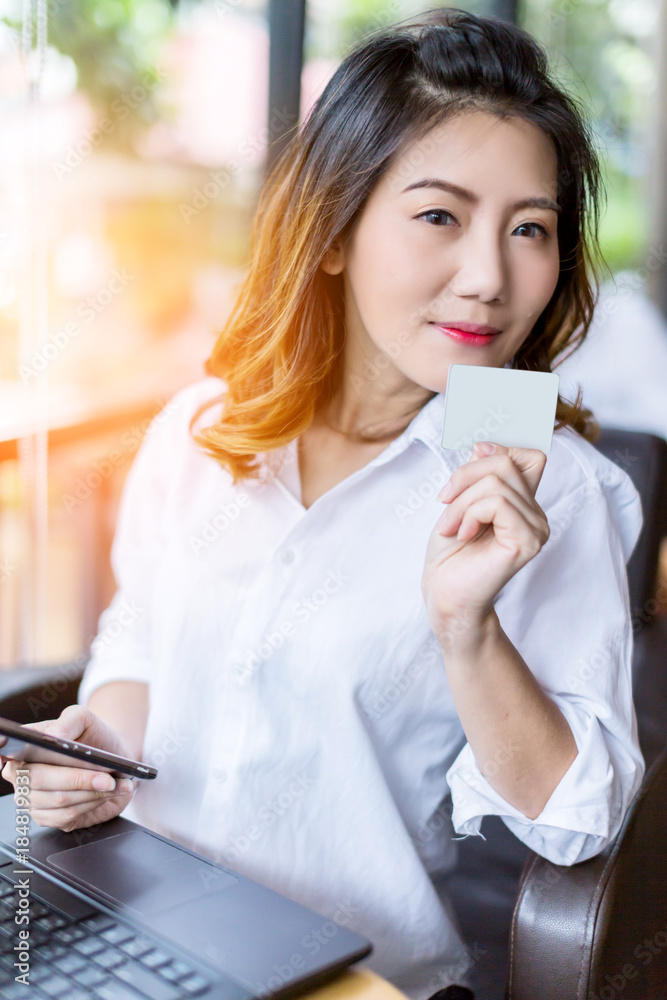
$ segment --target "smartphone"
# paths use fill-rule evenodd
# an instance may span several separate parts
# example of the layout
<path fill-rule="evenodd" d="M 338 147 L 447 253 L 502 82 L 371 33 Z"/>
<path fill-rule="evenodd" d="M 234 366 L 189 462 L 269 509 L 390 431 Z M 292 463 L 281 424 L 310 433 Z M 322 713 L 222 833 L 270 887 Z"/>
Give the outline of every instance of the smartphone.
<path fill-rule="evenodd" d="M 108 772 L 117 777 L 130 777 L 144 779 L 153 779 L 159 774 L 155 767 L 88 745 L 41 732 L 0 717 L 0 756 L 29 763 L 42 763 L 66 766 L 75 766 Z"/>

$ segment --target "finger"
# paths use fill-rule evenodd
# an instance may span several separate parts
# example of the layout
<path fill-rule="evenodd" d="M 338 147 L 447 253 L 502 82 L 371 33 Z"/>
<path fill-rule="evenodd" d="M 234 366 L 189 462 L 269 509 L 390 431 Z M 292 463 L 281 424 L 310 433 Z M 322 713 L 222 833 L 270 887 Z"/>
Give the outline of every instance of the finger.
<path fill-rule="evenodd" d="M 77 704 L 67 706 L 57 718 L 33 723 L 26 724 L 26 728 L 32 729 L 67 740 L 79 740 L 89 727 L 99 726 L 99 720 L 90 710 L 83 706 Z"/>
<path fill-rule="evenodd" d="M 494 456 L 500 456 L 507 455 L 518 469 L 523 478 L 527 482 L 532 496 L 534 496 L 546 466 L 547 456 L 544 452 L 538 449 L 507 447 L 496 444 L 494 448 Z"/>
<path fill-rule="evenodd" d="M 116 780 L 111 774 L 91 769 L 71 767 L 66 765 L 32 764 L 28 767 L 22 762 L 11 761 L 3 768 L 2 775 L 8 780 L 15 782 L 17 769 L 27 768 L 29 772 L 29 781 L 27 785 L 31 791 L 39 790 L 48 791 L 58 790 L 73 791 L 90 791 L 94 790 L 111 791 L 116 787 Z"/>
<path fill-rule="evenodd" d="M 38 810 L 31 814 L 31 817 L 37 825 L 42 826 L 53 827 L 67 831 L 107 821 L 120 813 L 130 799 L 131 795 L 109 797 L 103 802 L 88 803 L 59 809 L 43 810 Z"/>
<path fill-rule="evenodd" d="M 465 512 L 471 504 L 486 496 L 502 496 L 515 506 L 517 510 L 534 529 L 539 532 L 546 519 L 542 511 L 532 498 L 528 500 L 521 494 L 517 492 L 496 474 L 493 473 L 474 483 L 455 499 L 448 504 L 441 521 L 441 533 L 445 536 L 455 534 L 460 528 Z"/>
<path fill-rule="evenodd" d="M 23 724 L 24 728 L 35 730 L 41 732 L 45 732 L 49 730 L 49 728 L 58 723 L 59 719 L 52 719 L 48 720 L 44 720 L 36 722 Z"/>
<path fill-rule="evenodd" d="M 101 804 L 97 808 L 86 812 L 77 822 L 77 828 L 84 828 L 98 824 L 104 823 L 118 815 L 125 808 L 126 802 L 119 803 L 119 799 L 111 799 Z"/>
<path fill-rule="evenodd" d="M 70 736 L 69 729 L 73 726 L 63 727 L 60 717 L 59 719 L 45 720 L 37 722 L 25 724 L 25 728 L 65 738 L 77 738 L 74 736 Z M 26 762 L 19 761 L 0 755 L 0 758 L 2 770 L 0 772 L 5 779 L 12 782 L 15 780 L 17 767 L 24 770 L 29 768 Z M 2 741 L 1 746 L 6 742 L 6 737 L 0 737 Z M 6 764 L 12 765 L 6 772 L 4 769 Z M 68 706 L 70 708 L 81 709 L 81 706 Z M 75 725 L 74 728 L 81 728 Z"/>
<path fill-rule="evenodd" d="M 28 766 L 25 762 L 19 761 L 9 758 L 5 758 L 5 762 L 1 771 L 2 777 L 14 784 L 16 781 L 16 773 L 17 769 L 27 770 Z"/>
<path fill-rule="evenodd" d="M 469 462 L 455 470 L 448 482 L 438 494 L 438 499 L 449 503 L 471 485 L 489 474 L 495 474 L 529 501 L 533 499 L 534 494 L 528 482 L 505 449 L 505 453 L 484 457 L 473 457 Z"/>
<path fill-rule="evenodd" d="M 107 798 L 126 794 L 132 791 L 133 785 L 129 779 L 121 779 L 114 791 L 98 791 L 94 790 L 72 791 L 39 791 L 31 790 L 28 796 L 30 812 L 46 810 L 57 810 L 88 803 L 98 804 Z"/>
<path fill-rule="evenodd" d="M 529 553 L 531 558 L 540 550 L 546 539 L 543 535 L 539 534 L 528 524 L 509 500 L 501 496 L 487 496 L 470 505 L 464 515 L 457 537 L 461 539 L 471 539 L 481 527 L 492 525 L 497 541 L 517 555 Z"/>

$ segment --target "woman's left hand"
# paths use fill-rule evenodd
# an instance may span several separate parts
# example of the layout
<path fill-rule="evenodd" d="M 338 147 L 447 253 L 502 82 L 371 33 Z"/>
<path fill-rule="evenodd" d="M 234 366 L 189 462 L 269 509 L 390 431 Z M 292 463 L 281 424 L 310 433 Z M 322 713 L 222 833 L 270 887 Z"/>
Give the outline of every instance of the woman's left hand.
<path fill-rule="evenodd" d="M 539 552 L 550 536 L 547 517 L 534 498 L 546 464 L 547 454 L 536 449 L 509 448 L 496 444 L 494 454 L 483 456 L 477 443 L 470 461 L 456 470 L 437 496 L 448 504 L 437 522 L 428 542 L 421 586 L 430 622 L 436 636 L 450 634 L 453 622 L 465 626 L 483 622 L 493 606 L 494 598 L 506 583 Z"/>

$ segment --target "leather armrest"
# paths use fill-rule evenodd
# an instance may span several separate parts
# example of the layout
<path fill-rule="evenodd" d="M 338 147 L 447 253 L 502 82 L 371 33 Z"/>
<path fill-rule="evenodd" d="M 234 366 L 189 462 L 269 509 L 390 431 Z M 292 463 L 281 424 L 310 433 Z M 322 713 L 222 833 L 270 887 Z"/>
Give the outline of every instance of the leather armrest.
<path fill-rule="evenodd" d="M 595 444 L 596 449 L 618 465 L 630 476 L 640 495 L 644 522 L 634 550 L 627 565 L 627 569 L 633 627 L 636 632 L 653 619 L 655 612 L 649 610 L 651 599 L 655 594 L 660 545 L 667 532 L 667 441 L 654 434 L 611 427 L 602 427 L 600 435 Z"/>
<path fill-rule="evenodd" d="M 664 750 L 649 769 L 614 841 L 597 856 L 572 866 L 556 866 L 532 852 L 526 860 L 512 922 L 509 968 L 505 1000 L 610 1000 L 620 995 L 623 1000 L 657 1000 L 664 997 L 667 980 L 667 754 Z"/>

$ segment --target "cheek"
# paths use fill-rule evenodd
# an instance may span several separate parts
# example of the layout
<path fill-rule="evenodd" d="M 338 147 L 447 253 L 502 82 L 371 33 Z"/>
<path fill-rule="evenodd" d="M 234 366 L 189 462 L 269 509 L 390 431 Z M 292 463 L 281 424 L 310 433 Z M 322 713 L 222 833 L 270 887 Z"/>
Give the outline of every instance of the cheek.
<path fill-rule="evenodd" d="M 429 286 L 429 271 L 428 262 L 412 243 L 411 234 L 402 227 L 378 226 L 359 235 L 350 274 L 358 303 L 363 308 L 385 312 L 407 307 L 413 307 L 420 302 Z"/>
<path fill-rule="evenodd" d="M 549 255 L 542 257 L 536 254 L 534 259 L 522 259 L 517 267 L 515 276 L 517 295 L 517 301 L 523 303 L 525 313 L 535 320 L 544 309 L 550 300 L 557 285 L 559 274 L 559 263 L 558 250 Z"/>

